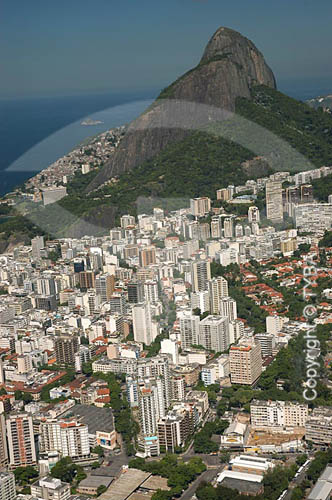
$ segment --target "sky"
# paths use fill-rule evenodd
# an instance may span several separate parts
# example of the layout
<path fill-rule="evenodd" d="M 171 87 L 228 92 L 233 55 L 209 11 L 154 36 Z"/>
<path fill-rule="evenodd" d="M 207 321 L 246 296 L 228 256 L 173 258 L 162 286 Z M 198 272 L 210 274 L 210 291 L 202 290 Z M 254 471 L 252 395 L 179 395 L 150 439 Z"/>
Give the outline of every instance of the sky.
<path fill-rule="evenodd" d="M 1 63 L 0 98 L 34 96 L 72 95 L 80 93 L 107 92 L 129 92 L 163 88 L 190 68 L 197 64 L 208 41 L 219 26 L 226 26 L 237 30 L 252 40 L 262 52 L 275 74 L 280 88 L 293 90 L 298 86 L 304 89 L 314 87 L 332 91 L 332 69 L 331 58 L 332 36 L 331 24 L 332 16 L 332 4 L 331 0 L 164 0 L 2 0 L 0 10 L 0 59 Z"/>

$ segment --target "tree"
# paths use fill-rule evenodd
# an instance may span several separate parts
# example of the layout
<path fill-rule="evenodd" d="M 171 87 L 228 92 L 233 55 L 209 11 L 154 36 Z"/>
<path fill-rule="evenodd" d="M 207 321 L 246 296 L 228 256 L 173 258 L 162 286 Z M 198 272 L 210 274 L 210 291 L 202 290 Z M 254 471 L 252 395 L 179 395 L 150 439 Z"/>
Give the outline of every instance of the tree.
<path fill-rule="evenodd" d="M 228 463 L 230 459 L 230 455 L 231 456 L 229 452 L 225 451 L 223 451 L 220 455 L 220 461 L 222 464 L 227 463 Z"/>
<path fill-rule="evenodd" d="M 98 454 L 98 455 L 100 458 L 104 457 L 104 448 L 103 448 L 99 445 L 98 445 L 92 449 L 92 452 Z"/>
<path fill-rule="evenodd" d="M 107 487 L 104 485 L 100 485 L 99 487 L 98 485 L 97 492 L 97 497 L 99 496 L 106 491 L 107 491 Z"/>
<path fill-rule="evenodd" d="M 291 497 L 291 500 L 302 500 L 304 497 L 305 492 L 304 492 L 300 486 L 298 486 L 293 489 Z"/>
<path fill-rule="evenodd" d="M 307 454 L 304 453 L 304 454 L 299 455 L 296 459 L 296 464 L 300 466 L 301 466 L 306 462 L 307 458 Z"/>
<path fill-rule="evenodd" d="M 27 485 L 30 481 L 32 479 L 38 477 L 39 474 L 35 468 L 31 466 L 26 466 L 28 467 L 18 467 L 14 470 L 14 474 L 16 483 L 22 486 Z"/>
<path fill-rule="evenodd" d="M 69 456 L 64 458 L 60 459 L 54 466 L 51 471 L 51 476 L 55 478 L 57 478 L 64 482 L 71 483 L 73 480 L 75 476 L 76 472 L 76 468 Z"/>

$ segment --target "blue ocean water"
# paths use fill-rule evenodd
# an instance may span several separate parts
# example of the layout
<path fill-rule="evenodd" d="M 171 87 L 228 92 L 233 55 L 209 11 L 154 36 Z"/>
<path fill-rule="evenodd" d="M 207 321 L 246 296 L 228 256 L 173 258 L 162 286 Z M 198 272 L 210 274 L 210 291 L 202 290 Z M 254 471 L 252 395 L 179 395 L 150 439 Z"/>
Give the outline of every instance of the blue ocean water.
<path fill-rule="evenodd" d="M 88 137 L 93 136 L 106 130 L 129 122 L 141 113 L 152 101 L 156 93 L 152 91 L 132 94 L 111 94 L 83 95 L 67 97 L 35 98 L 11 100 L 0 100 L 0 139 L 1 143 L 0 156 L 0 195 L 4 194 L 53 162 L 70 151 L 78 144 Z M 81 121 L 86 117 L 102 121 L 101 125 L 87 126 L 81 125 Z"/>

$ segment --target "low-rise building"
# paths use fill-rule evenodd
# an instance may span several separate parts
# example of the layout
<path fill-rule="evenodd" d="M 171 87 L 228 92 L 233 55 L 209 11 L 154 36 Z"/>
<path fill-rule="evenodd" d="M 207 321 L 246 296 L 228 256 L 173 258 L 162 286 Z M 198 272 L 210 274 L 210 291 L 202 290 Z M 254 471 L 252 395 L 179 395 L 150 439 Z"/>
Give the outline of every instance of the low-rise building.
<path fill-rule="evenodd" d="M 48 476 L 41 479 L 37 481 L 31 485 L 31 495 L 46 500 L 65 500 L 69 499 L 70 495 L 70 484 L 63 482 L 59 479 Z"/>

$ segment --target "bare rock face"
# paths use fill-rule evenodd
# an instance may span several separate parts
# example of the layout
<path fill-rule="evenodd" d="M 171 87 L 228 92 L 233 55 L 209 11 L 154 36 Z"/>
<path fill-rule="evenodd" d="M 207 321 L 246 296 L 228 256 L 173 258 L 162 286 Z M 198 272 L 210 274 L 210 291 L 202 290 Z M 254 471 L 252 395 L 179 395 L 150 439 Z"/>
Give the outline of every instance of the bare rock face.
<path fill-rule="evenodd" d="M 193 69 L 189 71 L 161 92 L 160 96 L 150 108 L 131 124 L 119 148 L 110 161 L 92 183 L 89 189 L 94 189 L 107 180 L 124 172 L 131 170 L 159 153 L 171 143 L 182 140 L 194 129 L 198 129 L 212 121 L 219 121 L 225 113 L 235 111 L 235 102 L 237 97 L 244 97 L 249 99 L 251 95 L 251 88 L 256 85 L 264 85 L 276 89 L 276 83 L 273 73 L 265 61 L 263 56 L 253 43 L 239 33 L 228 28 L 220 27 L 208 43 L 200 63 Z"/>

